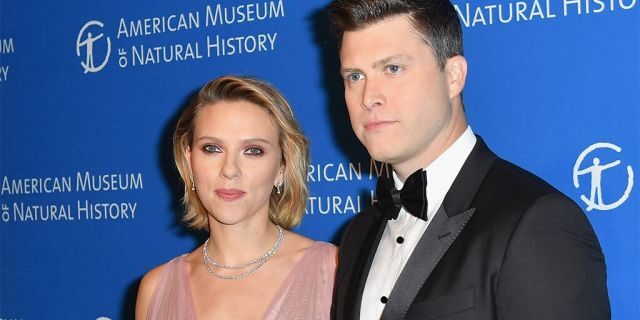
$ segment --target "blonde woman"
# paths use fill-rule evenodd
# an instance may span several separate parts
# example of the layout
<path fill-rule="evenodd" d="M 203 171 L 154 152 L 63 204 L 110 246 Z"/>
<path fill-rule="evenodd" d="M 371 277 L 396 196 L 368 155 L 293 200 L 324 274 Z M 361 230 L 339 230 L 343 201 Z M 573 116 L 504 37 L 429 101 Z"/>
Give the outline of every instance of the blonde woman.
<path fill-rule="evenodd" d="M 204 244 L 191 253 L 180 256 L 148 272 L 141 281 L 136 308 L 136 319 L 329 319 L 336 260 L 336 248 L 331 244 L 313 241 L 288 230 L 300 223 L 304 211 L 308 192 L 306 177 L 309 158 L 308 143 L 283 96 L 267 83 L 252 78 L 227 76 L 213 80 L 202 88 L 193 101 L 181 114 L 174 135 L 174 159 L 185 185 L 184 204 L 186 211 L 184 220 L 191 228 L 208 230 L 209 237 Z"/>

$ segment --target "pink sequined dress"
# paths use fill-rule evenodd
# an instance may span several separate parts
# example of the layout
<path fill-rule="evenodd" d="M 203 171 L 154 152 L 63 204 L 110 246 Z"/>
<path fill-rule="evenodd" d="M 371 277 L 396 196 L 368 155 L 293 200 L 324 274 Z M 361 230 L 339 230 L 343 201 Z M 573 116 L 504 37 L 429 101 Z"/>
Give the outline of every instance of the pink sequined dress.
<path fill-rule="evenodd" d="M 331 244 L 320 242 L 315 242 L 306 251 L 301 259 L 285 279 L 262 318 L 271 320 L 276 319 L 299 320 L 324 320 L 330 318 L 330 312 L 336 264 L 336 247 Z M 173 259 L 164 267 L 157 286 L 151 298 L 147 315 L 147 319 L 159 320 L 164 319 L 196 320 L 191 290 L 184 264 L 184 255 Z"/>

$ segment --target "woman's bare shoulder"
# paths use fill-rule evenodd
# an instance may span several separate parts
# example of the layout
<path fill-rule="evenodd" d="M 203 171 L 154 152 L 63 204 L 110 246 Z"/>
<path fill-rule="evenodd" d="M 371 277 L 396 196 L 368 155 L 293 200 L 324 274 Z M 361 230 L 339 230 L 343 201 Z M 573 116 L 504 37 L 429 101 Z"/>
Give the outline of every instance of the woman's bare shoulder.
<path fill-rule="evenodd" d="M 173 261 L 173 260 L 155 267 L 146 273 L 142 278 L 139 285 L 136 303 L 136 319 L 146 319 L 147 310 L 151 301 L 152 296 L 159 282 L 163 272 L 167 266 L 167 265 Z"/>

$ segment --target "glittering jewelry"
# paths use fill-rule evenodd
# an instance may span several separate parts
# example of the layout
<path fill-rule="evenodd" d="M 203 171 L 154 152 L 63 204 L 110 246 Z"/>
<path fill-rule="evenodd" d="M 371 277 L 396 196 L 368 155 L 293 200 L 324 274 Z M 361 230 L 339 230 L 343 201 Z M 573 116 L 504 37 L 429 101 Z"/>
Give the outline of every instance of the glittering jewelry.
<path fill-rule="evenodd" d="M 277 225 L 278 231 L 278 236 L 276 241 L 271 249 L 263 255 L 248 262 L 238 265 L 225 265 L 215 262 L 209 257 L 207 248 L 210 238 L 206 240 L 203 246 L 203 261 L 208 273 L 219 279 L 226 280 L 235 280 L 244 278 L 255 272 L 267 262 L 271 257 L 275 255 L 283 240 L 284 236 L 284 229 Z M 244 269 L 250 266 L 254 266 L 250 269 L 237 275 L 222 275 L 214 271 L 211 267 L 216 268 L 230 270 L 235 270 Z"/>
<path fill-rule="evenodd" d="M 195 191 L 196 190 L 195 185 L 194 179 L 192 173 L 189 173 L 189 177 L 191 181 L 192 186 L 191 187 L 191 191 Z"/>
<path fill-rule="evenodd" d="M 276 188 L 276 190 L 277 194 L 281 194 L 281 188 L 283 185 L 284 181 L 282 179 L 281 181 L 277 183 Z"/>

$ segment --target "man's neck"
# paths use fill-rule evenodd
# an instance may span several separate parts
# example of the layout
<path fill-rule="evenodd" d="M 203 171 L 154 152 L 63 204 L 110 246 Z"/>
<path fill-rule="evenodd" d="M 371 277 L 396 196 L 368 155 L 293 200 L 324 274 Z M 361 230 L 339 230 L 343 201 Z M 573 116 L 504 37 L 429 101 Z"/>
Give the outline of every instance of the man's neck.
<path fill-rule="evenodd" d="M 421 155 L 413 159 L 400 164 L 393 165 L 393 169 L 398 177 L 403 183 L 412 173 L 419 169 L 427 167 L 447 150 L 451 145 L 455 143 L 465 131 L 468 126 L 463 114 L 462 118 L 455 122 L 456 124 L 446 131 L 434 139 L 427 149 L 422 152 Z"/>

